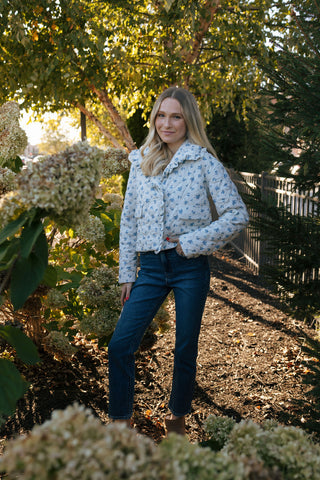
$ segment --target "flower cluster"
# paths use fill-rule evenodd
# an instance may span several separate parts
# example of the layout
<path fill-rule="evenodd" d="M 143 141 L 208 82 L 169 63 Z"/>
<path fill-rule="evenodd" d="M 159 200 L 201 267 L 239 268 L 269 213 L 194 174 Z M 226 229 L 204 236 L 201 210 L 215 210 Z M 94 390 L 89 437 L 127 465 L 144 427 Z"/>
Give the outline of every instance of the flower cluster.
<path fill-rule="evenodd" d="M 86 335 L 91 335 L 93 334 L 100 338 L 110 335 L 113 331 L 115 327 L 119 317 L 119 312 L 113 310 L 106 306 L 107 307 L 102 307 L 95 311 L 92 315 L 88 315 L 84 317 L 84 319 L 80 321 L 79 330 Z"/>
<path fill-rule="evenodd" d="M 4 228 L 8 222 L 16 219 L 25 209 L 18 195 L 14 192 L 7 192 L 0 200 L 0 229 Z"/>
<path fill-rule="evenodd" d="M 174 478 L 178 480 L 184 480 L 184 477 L 176 476 L 175 466 L 165 462 L 151 440 L 134 432 L 119 424 L 103 425 L 95 418 L 91 412 L 78 405 L 73 405 L 62 411 L 54 411 L 51 419 L 40 426 L 36 426 L 27 437 L 21 437 L 8 443 L 6 450 L 0 462 L 0 470 L 6 470 L 8 480 L 15 478 L 22 480 L 32 480 L 36 479 L 49 480 L 115 480 L 121 478 L 135 480 L 170 480 Z"/>
<path fill-rule="evenodd" d="M 0 107 L 0 159 L 5 162 L 16 157 L 18 155 L 25 149 L 28 143 L 27 136 L 25 132 L 19 127 L 20 107 L 16 102 L 8 102 Z"/>
<path fill-rule="evenodd" d="M 79 225 L 87 215 L 94 200 L 95 192 L 100 180 L 100 163 L 104 157 L 104 152 L 95 147 L 91 147 L 87 142 L 79 142 L 61 153 L 43 158 L 37 162 L 29 162 L 17 177 L 18 189 L 18 194 L 26 208 L 38 207 L 44 210 L 61 225 Z"/>
<path fill-rule="evenodd" d="M 227 454 L 241 455 L 250 458 L 254 458 L 259 460 L 270 468 L 277 469 L 285 475 L 285 480 L 293 480 L 298 478 L 301 480 L 308 480 L 320 478 L 320 446 L 313 443 L 308 435 L 301 429 L 294 427 L 267 424 L 265 428 L 256 424 L 252 420 L 247 420 L 236 424 L 231 433 L 228 441 L 224 449 Z"/>
<path fill-rule="evenodd" d="M 192 480 L 196 479 L 207 480 L 218 479 L 214 474 L 216 472 L 215 463 L 215 457 L 209 448 L 203 448 L 196 444 L 190 444 L 186 438 L 178 435 L 170 434 L 160 445 L 161 453 L 166 462 L 176 463 L 180 471 L 180 478 L 187 480 Z"/>
<path fill-rule="evenodd" d="M 219 417 L 211 413 L 204 422 L 204 427 L 205 431 L 209 437 L 214 439 L 217 443 L 222 446 L 226 443 L 235 424 L 236 423 L 234 419 L 226 416 Z"/>
<path fill-rule="evenodd" d="M 2 168 L 0 166 L 0 197 L 4 195 L 4 194 L 13 190 L 15 185 L 15 181 L 16 175 L 13 171 L 6 167 Z"/>
<path fill-rule="evenodd" d="M 103 195 L 103 199 L 106 203 L 110 203 L 109 204 L 107 208 L 107 211 L 112 210 L 121 210 L 122 208 L 123 202 L 123 198 L 121 195 L 113 193 L 106 193 Z"/>
<path fill-rule="evenodd" d="M 57 359 L 62 360 L 70 359 L 76 352 L 78 350 L 73 346 L 71 345 L 68 339 L 63 332 L 57 331 L 53 331 L 48 333 L 48 335 L 44 338 L 43 342 L 43 346 L 46 351 L 53 354 Z"/>
<path fill-rule="evenodd" d="M 41 479 L 46 480 L 115 480 L 120 478 L 134 480 L 195 480 L 315 480 L 319 479 L 320 447 L 312 442 L 306 434 L 298 428 L 275 425 L 258 426 L 247 420 L 235 425 L 225 446 L 220 452 L 214 452 L 208 448 L 203 448 L 198 444 L 190 444 L 187 438 L 171 434 L 157 446 L 151 440 L 120 424 L 103 425 L 90 411 L 76 404 L 63 411 L 54 411 L 51 419 L 40 426 L 36 426 L 27 436 L 22 436 L 8 442 L 0 462 L 0 472 L 4 472 L 8 480 L 16 478 L 23 480 Z"/>
<path fill-rule="evenodd" d="M 102 165 L 102 175 L 104 178 L 108 178 L 114 175 L 122 173 L 129 169 L 129 165 L 128 154 L 125 150 L 117 148 L 108 147 L 105 152 L 105 156 Z"/>
<path fill-rule="evenodd" d="M 106 266 L 103 266 L 94 270 L 88 275 L 82 279 L 80 285 L 77 290 L 77 293 L 81 302 L 87 305 L 96 305 L 100 306 L 109 303 L 118 307 L 116 300 L 119 296 L 119 289 L 114 288 L 117 281 L 117 278 L 115 270 Z"/>
<path fill-rule="evenodd" d="M 51 308 L 56 309 L 61 309 L 65 307 L 67 303 L 67 302 L 66 298 L 62 292 L 54 288 L 51 288 L 48 292 L 47 296 L 45 299 L 45 305 Z"/>
<path fill-rule="evenodd" d="M 84 222 L 77 226 L 75 232 L 77 236 L 94 244 L 98 248 L 103 248 L 105 239 L 105 231 L 104 226 L 101 220 L 97 217 L 93 215 L 89 215 Z"/>
<path fill-rule="evenodd" d="M 81 321 L 79 327 L 84 334 L 93 334 L 100 338 L 111 334 L 115 327 L 121 310 L 120 293 L 121 295 L 120 287 L 116 285 L 117 279 L 115 270 L 106 266 L 103 266 L 92 271 L 91 273 L 81 280 L 80 285 L 77 290 L 78 297 L 83 304 L 93 308 L 98 307 L 92 314 L 88 314 Z"/>

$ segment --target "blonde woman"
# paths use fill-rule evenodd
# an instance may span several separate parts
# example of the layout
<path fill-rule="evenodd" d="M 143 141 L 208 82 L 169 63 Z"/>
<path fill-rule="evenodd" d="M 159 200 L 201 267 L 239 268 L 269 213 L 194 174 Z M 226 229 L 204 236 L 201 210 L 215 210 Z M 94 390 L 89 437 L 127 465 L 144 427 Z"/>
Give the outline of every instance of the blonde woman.
<path fill-rule="evenodd" d="M 135 353 L 147 328 L 170 291 L 174 292 L 176 312 L 176 337 L 171 395 L 168 406 L 171 413 L 164 419 L 167 433 L 174 431 L 185 436 L 185 416 L 190 412 L 195 382 L 199 332 L 210 281 L 208 255 L 223 246 L 243 229 L 248 220 L 246 207 L 222 164 L 217 159 L 214 150 L 207 138 L 198 105 L 193 95 L 183 88 L 172 87 L 164 91 L 155 102 L 151 115 L 149 133 L 143 146 L 130 154 L 131 167 L 120 227 L 120 260 L 119 283 L 123 285 L 121 298 L 123 309 L 109 346 L 109 417 L 116 421 L 122 421 L 130 425 L 133 410 Z M 219 218 L 213 222 L 210 209 L 209 196 L 213 199 Z M 140 261 L 140 267 L 137 274 L 138 257 Z"/>

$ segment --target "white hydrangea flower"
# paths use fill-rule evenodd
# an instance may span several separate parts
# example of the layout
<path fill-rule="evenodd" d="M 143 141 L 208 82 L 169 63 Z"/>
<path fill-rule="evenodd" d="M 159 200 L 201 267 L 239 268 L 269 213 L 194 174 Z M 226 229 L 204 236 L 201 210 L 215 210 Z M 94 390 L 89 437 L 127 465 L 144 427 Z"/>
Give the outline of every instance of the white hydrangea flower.
<path fill-rule="evenodd" d="M 114 175 L 122 173 L 129 169 L 130 164 L 128 158 L 128 154 L 125 150 L 117 148 L 108 147 L 105 152 L 105 157 L 102 163 L 102 175 L 104 178 L 108 178 Z"/>
<path fill-rule="evenodd" d="M 15 181 L 16 175 L 13 171 L 6 167 L 2 168 L 1 166 L 0 169 L 0 196 L 1 196 L 13 190 L 15 186 Z"/>
<path fill-rule="evenodd" d="M 4 196 L 0 198 L 0 229 L 4 228 L 9 222 L 14 220 L 19 217 L 19 216 L 25 209 L 22 201 L 17 192 L 7 192 Z"/>
<path fill-rule="evenodd" d="M 274 467 L 285 473 L 286 480 L 293 480 L 299 478 L 299 480 L 315 480 L 320 477 L 320 446 L 312 442 L 310 438 L 303 430 L 296 427 L 289 427 L 278 425 L 277 427 L 273 426 L 268 422 L 265 428 L 256 424 L 250 420 L 245 420 L 235 425 L 230 435 L 229 440 L 224 449 L 227 454 L 232 454 L 244 456 L 248 458 L 255 458 L 269 466 Z"/>
<path fill-rule="evenodd" d="M 48 333 L 44 339 L 43 344 L 45 350 L 52 353 L 57 358 L 64 359 L 68 359 L 72 357 L 76 353 L 77 349 L 72 345 L 70 343 L 68 339 L 63 332 L 57 331 L 53 331 Z"/>
<path fill-rule="evenodd" d="M 218 442 L 223 445 L 225 444 L 236 422 L 233 418 L 223 416 L 221 417 L 217 416 L 211 413 L 204 422 L 204 427 L 205 431 L 210 438 L 212 438 Z"/>
<path fill-rule="evenodd" d="M 19 105 L 15 102 L 8 102 L 0 107 L 0 159 L 4 162 L 13 159 L 25 149 L 28 143 L 27 135 L 19 125 L 20 109 Z"/>
<path fill-rule="evenodd" d="M 0 469 L 6 471 L 8 480 L 15 478 L 22 480 L 32 480 L 36 479 L 50 480 L 117 480 L 121 478 L 133 480 L 185 480 L 178 467 L 174 467 L 171 463 L 164 460 L 156 446 L 151 440 L 120 424 L 103 425 L 90 411 L 76 404 L 62 411 L 54 411 L 50 420 L 39 426 L 34 427 L 28 436 L 18 438 L 8 442 L 5 452 L 0 461 Z"/>
<path fill-rule="evenodd" d="M 100 176 L 100 164 L 105 155 L 103 151 L 95 147 L 91 147 L 87 142 L 79 142 L 61 153 L 45 157 L 37 162 L 29 162 L 17 177 L 19 192 L 23 202 L 27 208 L 37 207 L 48 211 L 48 215 L 64 225 L 79 225 L 87 215 L 94 200 L 96 188 L 98 187 Z"/>
<path fill-rule="evenodd" d="M 93 215 L 89 215 L 84 222 L 77 226 L 75 232 L 77 236 L 92 243 L 99 248 L 104 247 L 105 233 L 104 226 L 100 218 Z"/>
<path fill-rule="evenodd" d="M 60 290 L 53 288 L 51 289 L 50 289 L 45 299 L 45 303 L 48 307 L 56 309 L 60 309 L 65 307 L 67 303 L 67 299 L 66 298 Z"/>
<path fill-rule="evenodd" d="M 118 304 L 114 302 L 116 297 L 120 297 L 120 289 L 116 286 L 117 278 L 115 270 L 109 267 L 103 266 L 92 271 L 91 273 L 81 280 L 80 285 L 77 290 L 77 293 L 81 302 L 87 305 L 103 305 L 107 303 L 111 306 L 115 305 L 115 308 L 118 308 Z"/>
<path fill-rule="evenodd" d="M 82 332 L 87 335 L 93 334 L 100 338 L 106 336 L 110 335 L 113 331 L 116 325 L 119 316 L 119 312 L 113 310 L 108 307 L 102 307 L 95 311 L 91 316 L 87 316 L 82 320 L 80 321 L 80 325 L 79 327 Z"/>

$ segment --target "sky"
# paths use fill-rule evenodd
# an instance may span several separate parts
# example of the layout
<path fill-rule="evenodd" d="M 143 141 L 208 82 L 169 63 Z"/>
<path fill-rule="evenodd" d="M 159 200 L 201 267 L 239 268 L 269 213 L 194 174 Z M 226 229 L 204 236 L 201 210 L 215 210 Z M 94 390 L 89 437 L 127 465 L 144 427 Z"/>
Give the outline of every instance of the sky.
<path fill-rule="evenodd" d="M 44 133 L 45 119 L 56 118 L 56 114 L 50 113 L 46 113 L 44 116 L 44 121 L 42 122 L 36 121 L 32 119 L 32 112 L 29 113 L 22 110 L 19 123 L 21 128 L 25 131 L 28 137 L 29 144 L 33 145 L 37 145 L 42 142 L 41 138 Z M 64 134 L 68 137 L 76 141 L 80 140 L 80 128 L 79 130 L 72 127 L 68 124 L 68 120 L 66 117 L 65 121 L 62 121 L 64 130 Z"/>

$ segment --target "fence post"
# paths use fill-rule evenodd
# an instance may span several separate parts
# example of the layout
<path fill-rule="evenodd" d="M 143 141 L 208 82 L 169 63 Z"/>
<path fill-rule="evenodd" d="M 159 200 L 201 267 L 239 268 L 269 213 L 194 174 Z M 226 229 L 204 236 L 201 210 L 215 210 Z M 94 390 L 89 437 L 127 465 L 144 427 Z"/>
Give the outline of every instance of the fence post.
<path fill-rule="evenodd" d="M 262 239 L 260 239 L 259 242 L 259 260 L 258 258 L 259 272 L 260 272 L 262 266 L 266 264 L 268 260 L 268 256 L 265 254 L 266 246 L 266 242 Z M 267 179 L 268 173 L 264 171 L 262 171 L 260 177 L 261 183 L 260 187 L 261 191 L 261 199 L 262 201 L 267 200 L 268 195 L 268 191 L 266 187 L 267 185 Z"/>

